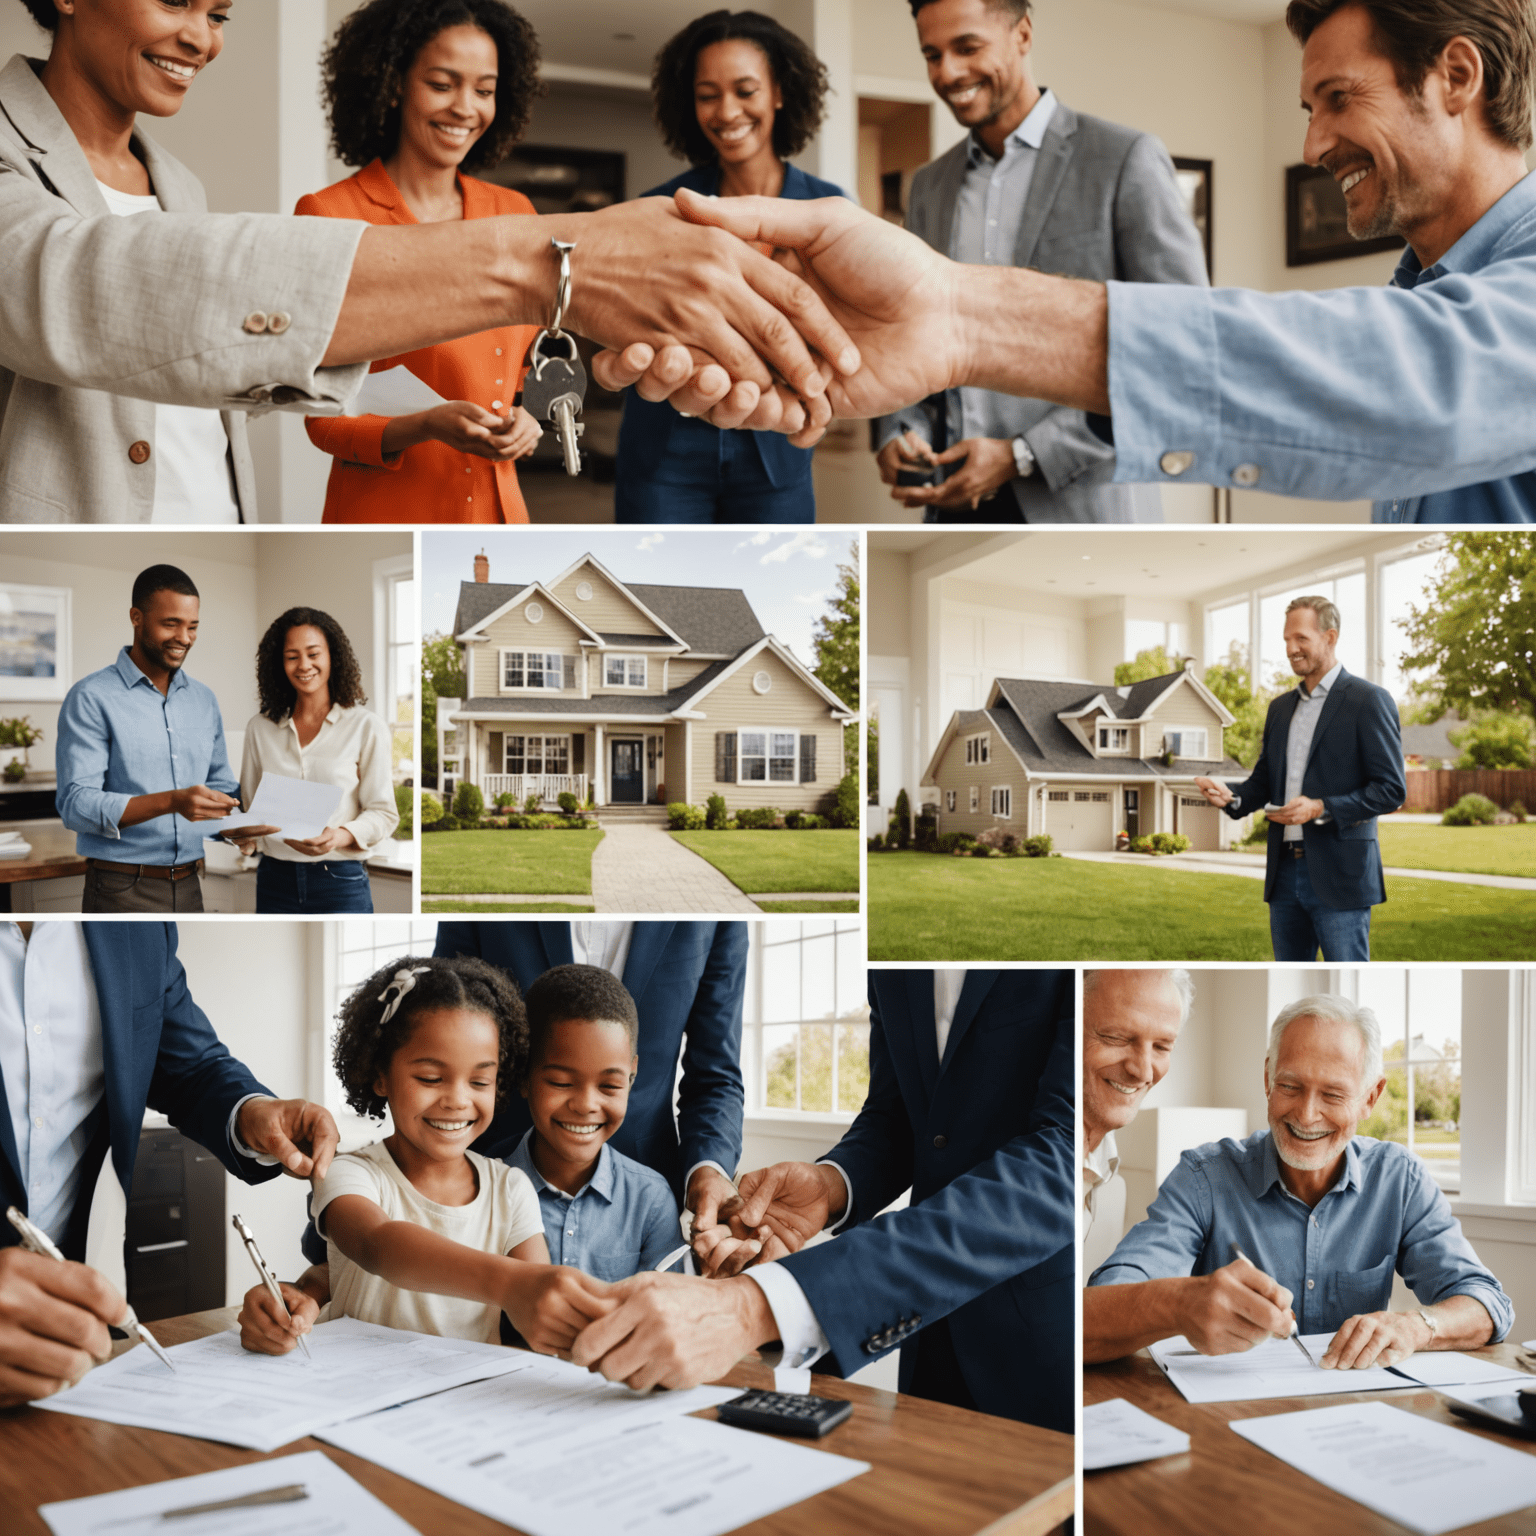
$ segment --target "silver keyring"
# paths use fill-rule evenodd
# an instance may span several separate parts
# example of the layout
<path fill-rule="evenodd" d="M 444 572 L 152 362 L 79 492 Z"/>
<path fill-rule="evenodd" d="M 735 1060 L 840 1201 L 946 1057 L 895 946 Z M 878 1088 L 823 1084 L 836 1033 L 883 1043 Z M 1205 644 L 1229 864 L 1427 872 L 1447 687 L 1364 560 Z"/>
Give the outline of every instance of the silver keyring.
<path fill-rule="evenodd" d="M 575 242 L 565 242 L 552 238 L 552 245 L 559 255 L 560 263 L 555 305 L 552 319 L 547 329 L 556 336 L 560 335 L 563 317 L 569 302 L 571 283 L 571 253 L 575 247 Z"/>

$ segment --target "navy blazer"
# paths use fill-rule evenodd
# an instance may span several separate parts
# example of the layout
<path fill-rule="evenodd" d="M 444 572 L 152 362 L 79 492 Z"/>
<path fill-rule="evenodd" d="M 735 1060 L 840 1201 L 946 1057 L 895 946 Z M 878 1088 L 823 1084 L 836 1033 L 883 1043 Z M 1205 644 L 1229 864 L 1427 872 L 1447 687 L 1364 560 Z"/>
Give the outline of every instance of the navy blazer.
<path fill-rule="evenodd" d="M 621 480 L 627 475 L 650 477 L 661 465 L 674 432 L 720 432 L 706 422 L 684 418 L 666 402 L 646 401 L 631 388 L 627 390 L 617 449 L 616 474 Z M 777 488 L 796 483 L 806 472 L 812 450 L 795 447 L 783 433 L 751 431 L 770 483 Z M 710 163 L 694 167 L 667 182 L 640 195 L 647 197 L 670 197 L 681 187 L 712 197 L 718 193 L 719 167 Z M 845 195 L 836 184 L 813 176 L 787 162 L 781 197 L 802 200 Z"/>
<path fill-rule="evenodd" d="M 1074 974 L 1070 971 L 970 970 L 965 979 L 942 1063 L 937 1052 L 932 971 L 870 971 L 870 1091 L 863 1110 L 828 1157 L 847 1172 L 854 1194 L 853 1211 L 840 1236 L 781 1260 L 802 1287 L 832 1347 L 816 1368 L 846 1377 L 947 1315 L 953 1347 L 971 1394 L 981 1410 L 1071 1433 L 1074 1415 Z M 904 1350 L 899 1384 L 907 1390 L 915 1361 Z M 910 1188 L 909 1209 L 875 1215 Z"/>
<path fill-rule="evenodd" d="M 209 1021 L 191 997 L 177 952 L 176 924 L 86 920 L 82 924 L 101 1016 L 105 1088 L 104 1100 L 90 1119 L 91 1136 L 83 1157 L 79 1193 L 61 1247 L 68 1258 L 83 1259 L 90 1206 L 101 1165 L 108 1152 L 124 1191 L 130 1190 L 145 1106 L 167 1115 L 176 1128 L 214 1154 L 232 1174 L 249 1183 L 265 1182 L 283 1171 L 236 1156 L 227 1136 L 227 1122 L 236 1102 L 248 1095 L 270 1093 L 219 1041 Z M 0 1115 L 0 1202 L 27 1211 L 26 1192 L 20 1176 L 20 1162 L 9 1115 Z M 0 1248 L 19 1241 L 8 1223 L 0 1223 Z"/>
<path fill-rule="evenodd" d="M 1338 910 L 1357 910 L 1387 901 L 1377 831 L 1377 817 L 1399 810 L 1407 796 L 1400 722 L 1396 704 L 1388 691 L 1342 669 L 1323 704 L 1302 781 L 1301 794 L 1324 801 L 1327 820 L 1302 826 L 1308 876 L 1314 893 L 1323 905 Z M 1284 804 L 1289 729 L 1300 695 L 1294 688 L 1272 702 L 1266 717 L 1261 754 L 1249 779 L 1233 790 L 1237 798 L 1225 808 L 1228 815 L 1238 819 L 1270 803 Z M 1284 827 L 1270 822 L 1264 900 L 1272 901 L 1279 870 Z"/>

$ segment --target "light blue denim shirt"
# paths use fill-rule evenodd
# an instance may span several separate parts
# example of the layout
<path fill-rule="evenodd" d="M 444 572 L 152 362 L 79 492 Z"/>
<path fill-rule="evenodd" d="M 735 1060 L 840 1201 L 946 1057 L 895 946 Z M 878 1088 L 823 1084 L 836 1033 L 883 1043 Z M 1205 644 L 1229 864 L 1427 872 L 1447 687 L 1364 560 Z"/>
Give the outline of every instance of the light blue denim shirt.
<path fill-rule="evenodd" d="M 1332 1332 L 1351 1316 L 1388 1309 L 1396 1271 L 1425 1306 L 1457 1294 L 1475 1297 L 1491 1315 L 1494 1341 L 1503 1340 L 1513 1323 L 1513 1307 L 1494 1276 L 1479 1262 L 1441 1192 L 1418 1158 L 1397 1144 L 1356 1136 L 1346 1148 L 1343 1173 L 1313 1209 L 1285 1189 L 1270 1132 L 1266 1129 L 1241 1141 L 1227 1139 L 1186 1151 L 1164 1181 L 1144 1220 L 1132 1228 L 1087 1283 L 1101 1285 L 1209 1274 L 1231 1261 L 1230 1244 L 1237 1241 L 1253 1262 L 1294 1294 L 1293 1308 L 1302 1333 Z"/>
<path fill-rule="evenodd" d="M 121 830 L 117 825 L 131 797 L 202 785 L 238 798 L 240 785 L 228 762 L 221 716 L 214 692 L 178 669 L 163 696 L 123 648 L 115 664 L 88 675 L 69 690 L 60 712 L 56 750 L 57 810 L 65 825 L 77 834 L 78 853 L 117 862 L 169 866 L 202 858 L 204 838 L 217 833 L 217 824 L 193 823 L 177 815 L 162 816 Z"/>
<path fill-rule="evenodd" d="M 1376 500 L 1375 521 L 1435 523 L 1528 523 L 1536 521 L 1536 176 L 1526 176 L 1486 213 L 1441 260 L 1423 271 L 1410 249 L 1389 287 L 1266 294 L 1240 290 L 1110 282 L 1109 377 L 1118 481 L 1230 484 L 1299 498 Z"/>
<path fill-rule="evenodd" d="M 506 1161 L 527 1174 L 539 1198 L 552 1263 L 573 1266 L 600 1280 L 611 1283 L 652 1268 L 682 1244 L 678 1207 L 664 1176 L 603 1144 L 592 1179 L 573 1197 L 544 1180 L 531 1158 L 531 1128 Z"/>

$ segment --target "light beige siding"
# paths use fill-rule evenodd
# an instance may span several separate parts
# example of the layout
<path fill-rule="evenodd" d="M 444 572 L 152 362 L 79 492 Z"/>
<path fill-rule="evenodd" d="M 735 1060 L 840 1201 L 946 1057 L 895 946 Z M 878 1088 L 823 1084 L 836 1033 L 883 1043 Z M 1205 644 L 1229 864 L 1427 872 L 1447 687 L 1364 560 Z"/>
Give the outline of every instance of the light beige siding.
<path fill-rule="evenodd" d="M 561 603 L 594 631 L 610 633 L 664 635 L 660 627 L 644 615 L 634 602 L 590 564 L 585 562 L 551 590 Z M 591 583 L 592 597 L 586 601 L 577 597 L 575 588 L 583 582 Z"/>
<path fill-rule="evenodd" d="M 603 680 L 605 675 L 606 655 L 622 655 L 643 654 L 616 651 L 604 654 L 594 653 L 591 657 L 591 692 L 593 697 L 660 697 L 665 691 L 662 686 L 663 668 L 663 658 L 653 654 L 646 654 L 646 685 L 644 689 L 610 687 Z"/>
<path fill-rule="evenodd" d="M 582 681 L 580 630 L 545 602 L 541 622 L 529 623 L 522 605 L 505 615 L 490 628 L 486 644 L 467 647 L 474 669 L 470 697 L 503 696 L 513 698 L 523 696 L 516 693 L 502 695 L 498 653 L 504 649 L 559 653 L 576 657 L 576 688 L 566 695 L 580 692 Z"/>
<path fill-rule="evenodd" d="M 666 670 L 666 686 L 669 691 L 677 689 L 698 676 L 714 663 L 707 661 L 698 661 L 685 657 L 673 657 Z M 653 670 L 659 674 L 661 663 L 658 661 L 653 664 Z"/>
<path fill-rule="evenodd" d="M 667 725 L 664 731 L 664 784 L 665 788 L 664 803 L 687 800 L 686 730 L 684 724 Z"/>
<path fill-rule="evenodd" d="M 1223 756 L 1222 728 L 1218 714 L 1186 683 L 1176 687 L 1163 703 L 1156 706 L 1146 727 L 1145 754 L 1149 756 L 1161 755 L 1164 730 L 1203 726 L 1208 732 L 1208 756 L 1213 760 Z"/>
<path fill-rule="evenodd" d="M 966 737 L 983 733 L 970 730 L 955 738 L 947 747 L 934 773 L 939 792 L 939 833 L 962 832 L 976 835 L 997 825 L 1025 836 L 1027 783 L 1025 773 L 995 727 L 990 730 L 990 762 L 966 765 Z M 1012 819 L 995 818 L 991 812 L 991 789 L 1006 786 L 1012 789 Z M 977 812 L 970 812 L 970 791 L 973 786 L 979 791 Z M 947 792 L 955 792 L 955 811 L 948 811 Z"/>

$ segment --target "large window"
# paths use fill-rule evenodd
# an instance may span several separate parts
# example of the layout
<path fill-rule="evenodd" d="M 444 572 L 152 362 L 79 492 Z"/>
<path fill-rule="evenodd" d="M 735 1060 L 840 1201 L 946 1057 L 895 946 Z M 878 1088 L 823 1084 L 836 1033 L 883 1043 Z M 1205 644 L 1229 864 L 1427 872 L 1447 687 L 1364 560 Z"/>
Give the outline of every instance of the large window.
<path fill-rule="evenodd" d="M 796 778 L 796 756 L 797 738 L 796 733 L 773 732 L 770 737 L 769 778 L 771 782 L 794 783 Z"/>
<path fill-rule="evenodd" d="M 1287 606 L 1297 597 L 1312 594 L 1330 599 L 1340 611 L 1341 627 L 1336 653 L 1338 660 L 1356 676 L 1367 676 L 1366 577 L 1364 570 L 1333 576 L 1314 577 L 1281 593 L 1263 597 L 1260 604 L 1261 642 L 1261 682 L 1269 687 L 1277 675 L 1288 679 L 1294 675 L 1286 655 L 1283 636 Z"/>
<path fill-rule="evenodd" d="M 742 731 L 739 736 L 738 783 L 767 782 L 767 747 L 768 733 Z"/>
<path fill-rule="evenodd" d="M 574 658 L 555 653 L 510 651 L 502 651 L 502 688 L 507 689 L 560 689 L 567 685 L 566 673 L 574 674 Z"/>
<path fill-rule="evenodd" d="M 392 735 L 392 768 L 396 783 L 416 777 L 417 620 L 413 557 L 407 554 L 374 562 L 375 698 Z"/>
<path fill-rule="evenodd" d="M 1130 741 L 1130 728 L 1126 727 L 1099 726 L 1098 731 L 1098 741 L 1101 752 L 1112 753 L 1124 753 L 1129 751 Z"/>
<path fill-rule="evenodd" d="M 965 761 L 967 766 L 982 765 L 990 763 L 990 734 L 982 734 L 966 738 L 965 743 Z"/>
<path fill-rule="evenodd" d="M 1209 760 L 1208 731 L 1204 728 L 1183 728 L 1164 732 L 1165 750 L 1170 752 L 1176 757 L 1200 761 Z"/>
<path fill-rule="evenodd" d="M 568 774 L 570 770 L 571 738 L 567 736 L 509 735 L 504 738 L 504 772 L 508 774 Z"/>
<path fill-rule="evenodd" d="M 760 923 L 754 926 L 754 963 L 746 1010 L 745 1054 L 749 1070 L 749 1107 L 756 1111 L 830 1114 L 850 1117 L 861 1107 L 869 1089 L 868 1012 L 861 930 L 857 920 L 832 920 Z"/>
<path fill-rule="evenodd" d="M 604 664 L 604 684 L 609 687 L 644 689 L 647 684 L 647 658 L 643 656 L 631 656 L 607 655 Z"/>
<path fill-rule="evenodd" d="M 802 753 L 802 739 L 799 733 L 775 731 L 742 731 L 738 735 L 737 782 L 795 784 L 802 781 L 810 783 L 815 781 L 815 769 L 813 737 L 803 738 L 805 749 Z"/>
<path fill-rule="evenodd" d="M 1426 600 L 1425 585 L 1433 576 L 1441 557 L 1439 549 L 1383 564 L 1380 573 L 1380 593 L 1384 632 L 1381 682 L 1396 698 L 1404 698 L 1409 690 L 1409 679 L 1401 667 L 1401 658 L 1407 648 L 1403 628 L 1411 608 L 1431 606 Z"/>
<path fill-rule="evenodd" d="M 1001 819 L 1011 819 L 1012 812 L 1011 803 L 1011 787 L 992 787 L 991 794 L 991 814 Z"/>

